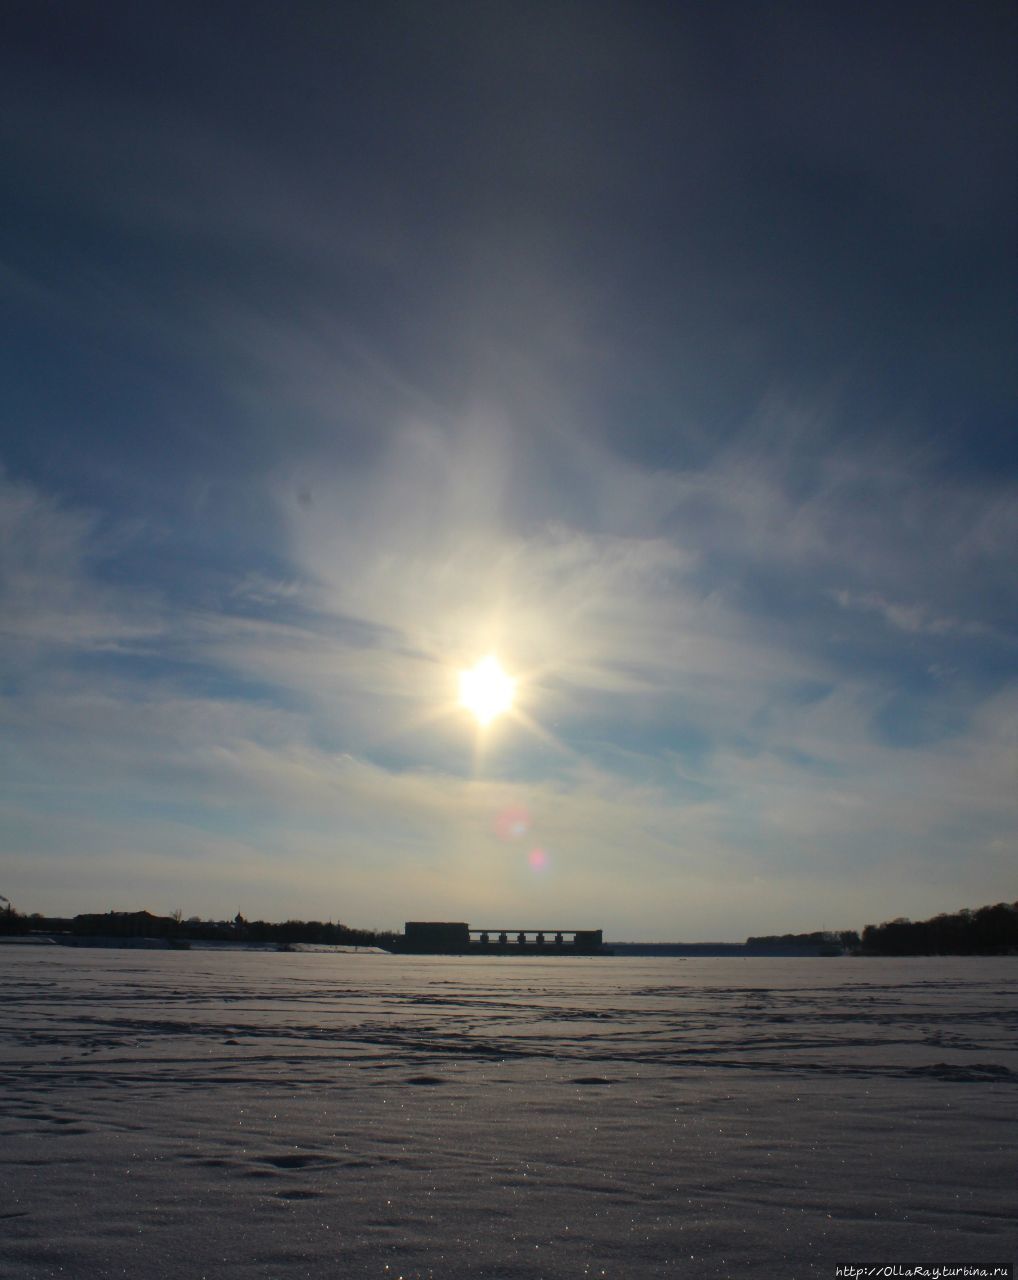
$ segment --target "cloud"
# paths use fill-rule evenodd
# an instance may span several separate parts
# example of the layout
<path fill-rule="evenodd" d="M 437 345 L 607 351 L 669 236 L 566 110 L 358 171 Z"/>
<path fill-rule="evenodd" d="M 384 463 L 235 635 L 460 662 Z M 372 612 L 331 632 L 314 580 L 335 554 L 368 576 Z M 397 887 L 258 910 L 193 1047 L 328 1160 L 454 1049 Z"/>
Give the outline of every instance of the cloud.
<path fill-rule="evenodd" d="M 116 549 L 104 543 L 97 516 L 66 507 L 31 484 L 10 479 L 0 469 L 0 636 L 9 654 L 25 662 L 39 646 L 96 651 L 124 649 L 158 634 L 160 626 L 147 591 L 123 591 L 104 585 L 95 574 L 95 562 L 104 554 L 109 558 Z"/>
<path fill-rule="evenodd" d="M 230 589 L 231 597 L 256 605 L 275 606 L 283 602 L 292 600 L 301 593 L 301 584 L 295 580 L 273 579 L 258 571 L 250 571 Z"/>
<path fill-rule="evenodd" d="M 843 590 L 831 592 L 833 597 L 842 608 L 874 613 L 882 616 L 888 625 L 903 632 L 916 634 L 923 633 L 939 636 L 953 634 L 968 636 L 980 636 L 988 634 L 988 629 L 982 624 L 951 617 L 935 616 L 929 608 L 920 604 L 906 604 L 889 601 L 876 594 L 857 594 Z"/>

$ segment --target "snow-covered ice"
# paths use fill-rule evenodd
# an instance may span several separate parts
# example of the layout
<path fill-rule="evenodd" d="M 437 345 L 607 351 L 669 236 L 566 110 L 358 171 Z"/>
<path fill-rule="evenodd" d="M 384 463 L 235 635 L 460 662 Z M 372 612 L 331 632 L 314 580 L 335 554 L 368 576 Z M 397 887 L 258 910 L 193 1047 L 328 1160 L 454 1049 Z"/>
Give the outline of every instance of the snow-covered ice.
<path fill-rule="evenodd" d="M 350 1277 L 521 1280 L 593 1277 L 834 1277 L 837 1265 L 1002 1265 L 1018 1253 L 1018 959 L 662 959 L 412 958 L 369 953 L 99 950 L 0 946 L 2 1113 L 0 1128 L 0 1275 L 17 1279 Z"/>

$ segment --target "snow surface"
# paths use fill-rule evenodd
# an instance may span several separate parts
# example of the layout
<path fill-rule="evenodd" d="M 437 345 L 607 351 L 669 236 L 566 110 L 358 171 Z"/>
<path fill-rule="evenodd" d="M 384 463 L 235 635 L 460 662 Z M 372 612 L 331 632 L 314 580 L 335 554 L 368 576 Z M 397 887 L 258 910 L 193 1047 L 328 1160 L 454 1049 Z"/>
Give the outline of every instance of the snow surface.
<path fill-rule="evenodd" d="M 0 1275 L 6 1278 L 237 1278 L 346 1277 L 518 1280 L 567 1277 L 834 1277 L 836 1265 L 1002 1265 L 1017 1254 L 1018 959 L 654 959 L 414 958 L 367 954 L 104 950 L 0 946 L 2 1117 L 0 1121 Z"/>

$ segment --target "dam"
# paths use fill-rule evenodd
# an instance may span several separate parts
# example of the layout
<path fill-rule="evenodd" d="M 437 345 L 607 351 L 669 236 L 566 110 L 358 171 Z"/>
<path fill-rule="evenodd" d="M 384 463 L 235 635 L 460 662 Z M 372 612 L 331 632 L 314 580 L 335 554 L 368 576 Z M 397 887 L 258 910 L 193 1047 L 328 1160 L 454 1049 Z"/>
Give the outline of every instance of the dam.
<path fill-rule="evenodd" d="M 404 927 L 404 933 L 385 946 L 387 950 L 401 954 L 468 955 L 473 956 L 498 955 L 585 956 L 613 954 L 603 946 L 603 930 L 596 929 L 473 927 L 463 922 L 442 922 L 408 921 Z"/>

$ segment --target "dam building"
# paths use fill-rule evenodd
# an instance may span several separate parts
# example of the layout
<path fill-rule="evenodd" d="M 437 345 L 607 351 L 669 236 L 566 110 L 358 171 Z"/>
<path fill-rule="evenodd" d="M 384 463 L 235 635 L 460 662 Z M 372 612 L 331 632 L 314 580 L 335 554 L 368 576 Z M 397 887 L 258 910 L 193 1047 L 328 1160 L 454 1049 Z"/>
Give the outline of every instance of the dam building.
<path fill-rule="evenodd" d="M 490 955 L 560 955 L 585 956 L 610 954 L 603 947 L 603 932 L 599 929 L 532 928 L 472 927 L 462 922 L 439 922 L 407 921 L 403 935 L 393 940 L 387 949 L 405 954 Z"/>

